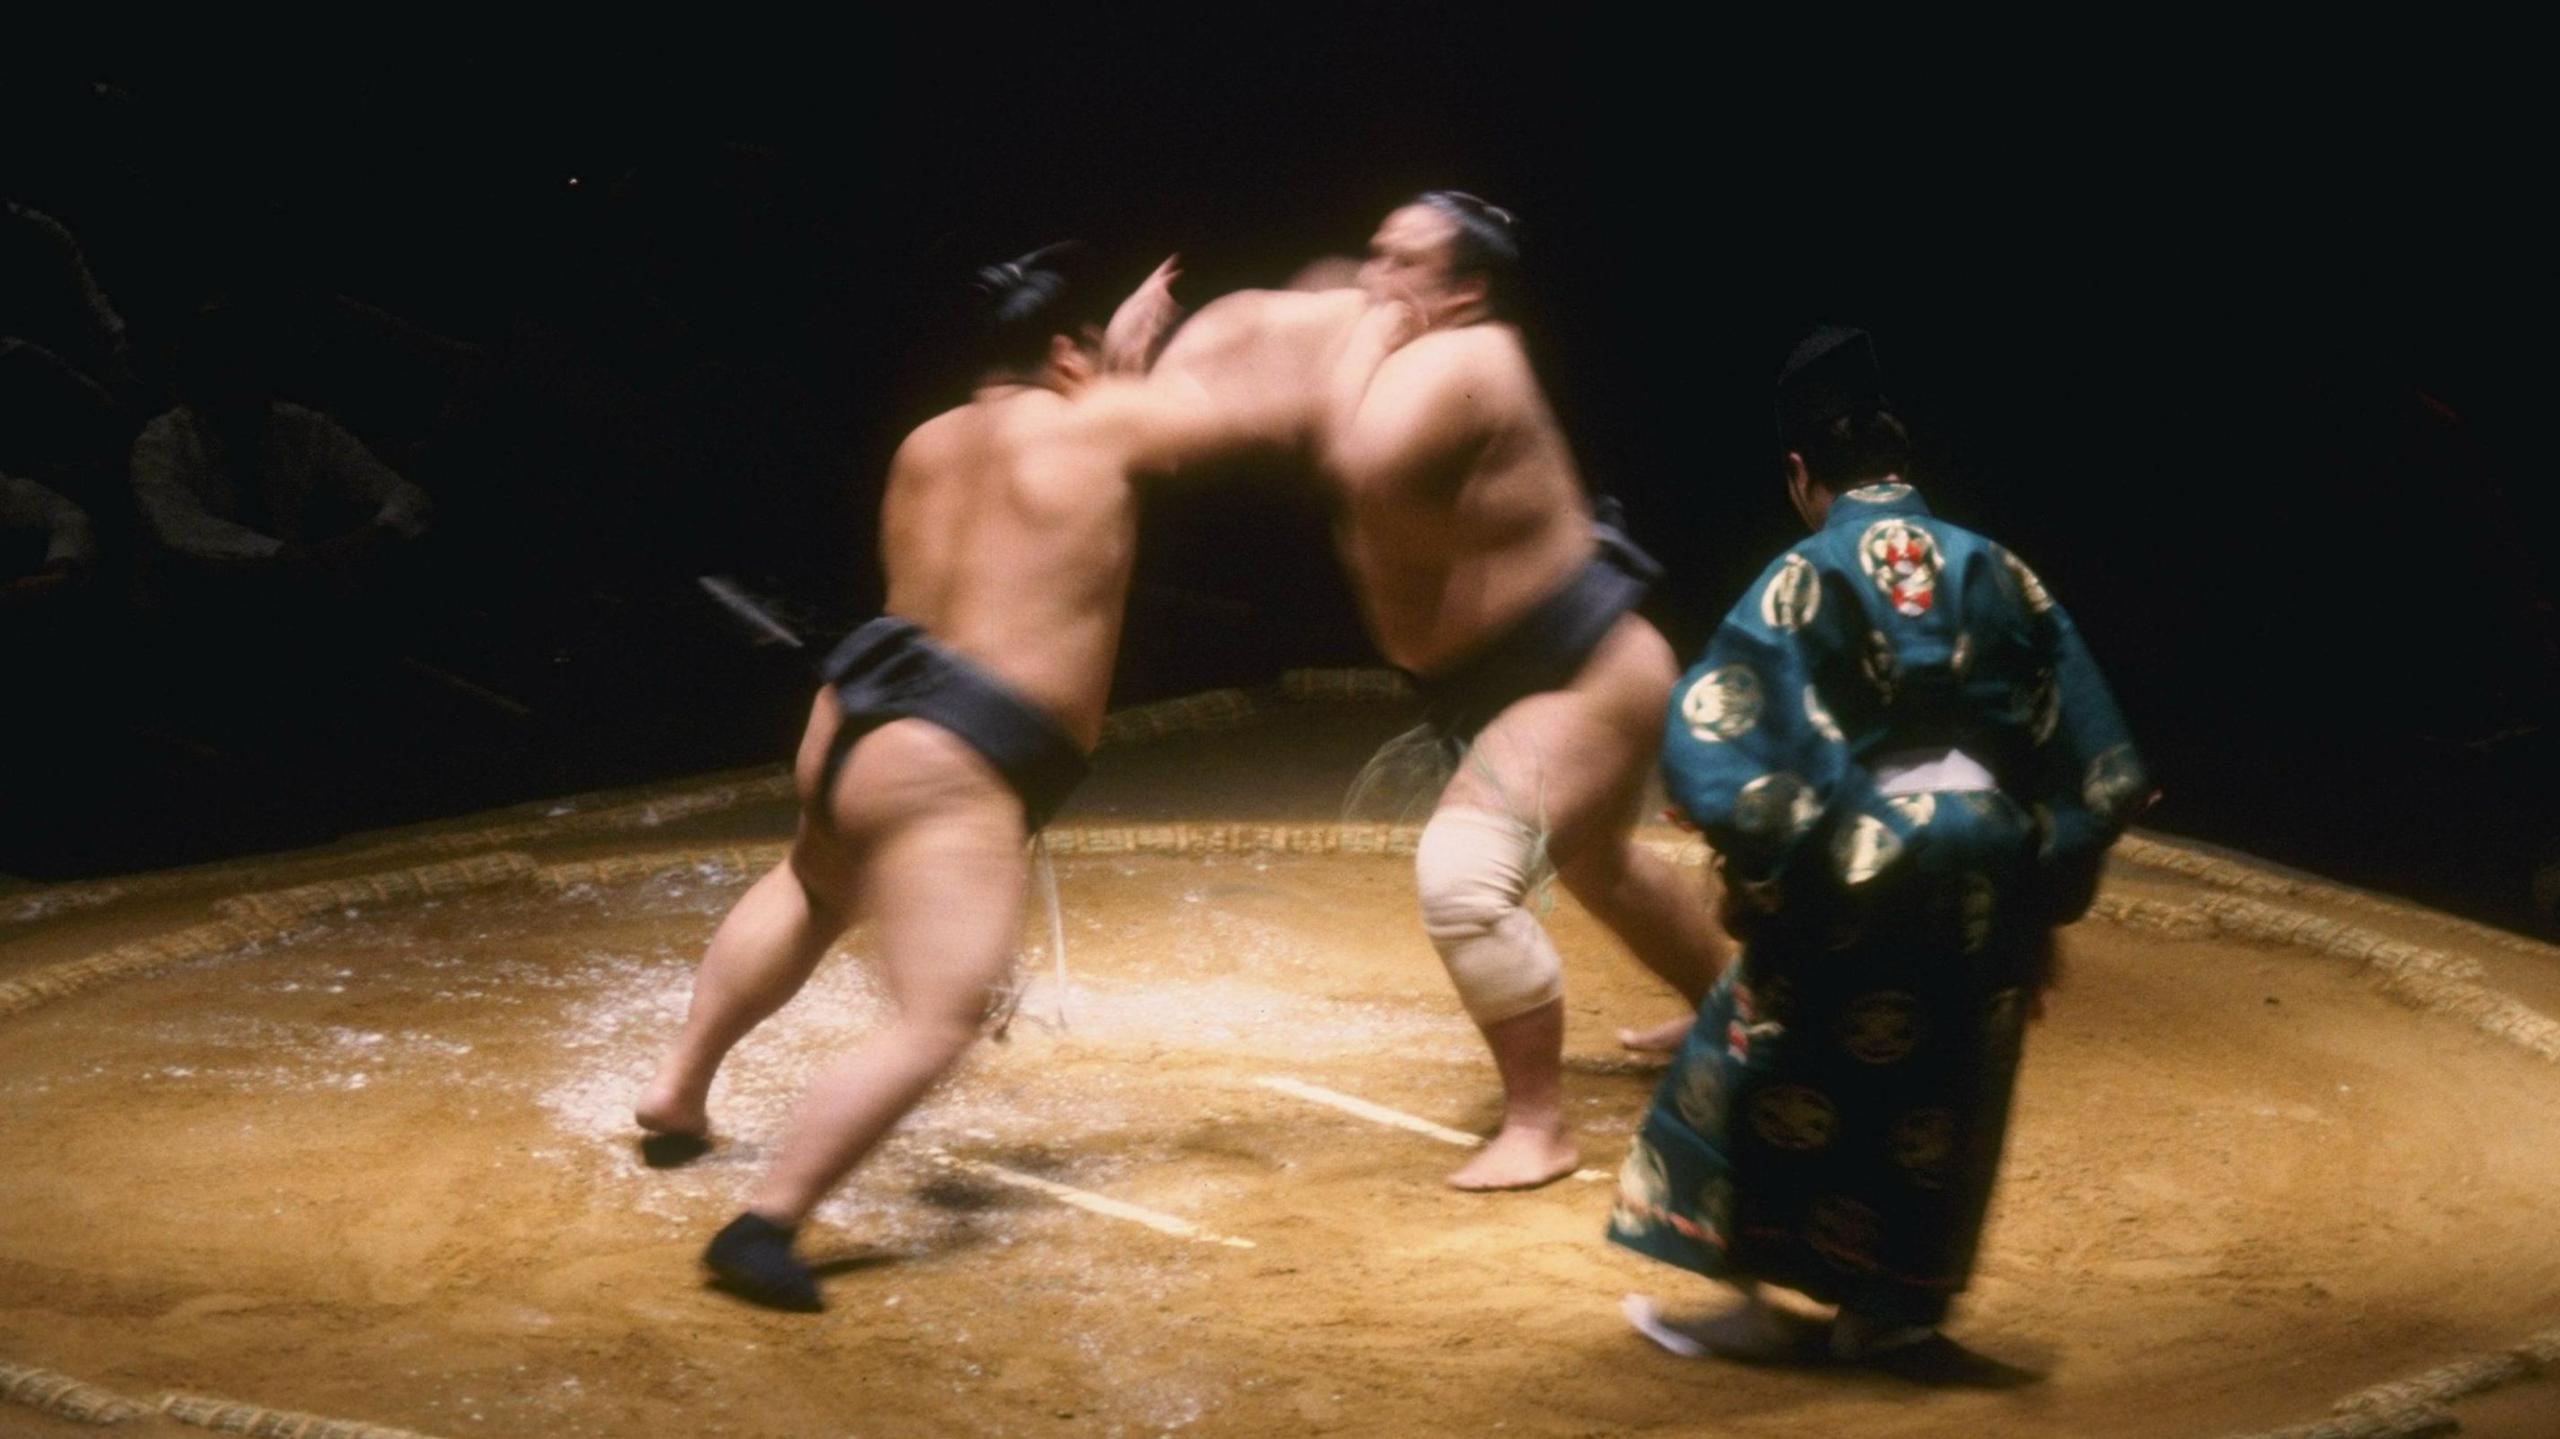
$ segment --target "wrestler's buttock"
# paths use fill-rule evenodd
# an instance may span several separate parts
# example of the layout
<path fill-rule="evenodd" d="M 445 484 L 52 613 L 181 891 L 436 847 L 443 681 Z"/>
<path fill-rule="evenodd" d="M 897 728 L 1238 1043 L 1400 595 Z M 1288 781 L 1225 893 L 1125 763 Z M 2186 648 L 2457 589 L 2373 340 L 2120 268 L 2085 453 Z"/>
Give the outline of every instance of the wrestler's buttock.
<path fill-rule="evenodd" d="M 1588 697 L 1589 702 L 1605 711 L 1614 722 L 1651 732 L 1659 729 L 1668 697 L 1681 669 L 1669 644 L 1651 623 L 1635 613 L 1622 614 L 1585 663 L 1567 692 Z"/>
<path fill-rule="evenodd" d="M 1020 803 L 1003 778 L 977 749 L 937 723 L 917 718 L 892 719 L 861 735 L 835 773 L 822 805 L 813 805 L 814 791 L 842 721 L 831 692 L 820 691 L 795 769 L 805 808 L 821 809 L 837 830 L 854 835 L 937 811 L 957 812 L 989 807 L 1018 812 Z"/>

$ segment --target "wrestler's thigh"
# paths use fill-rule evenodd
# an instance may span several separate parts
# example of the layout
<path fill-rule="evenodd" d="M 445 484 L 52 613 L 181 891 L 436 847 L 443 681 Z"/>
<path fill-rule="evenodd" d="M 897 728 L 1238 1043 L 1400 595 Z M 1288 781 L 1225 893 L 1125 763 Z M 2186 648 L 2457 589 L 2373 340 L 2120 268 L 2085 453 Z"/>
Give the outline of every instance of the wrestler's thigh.
<path fill-rule="evenodd" d="M 1669 644 L 1649 622 L 1633 614 L 1623 616 L 1567 693 L 1585 702 L 1593 735 L 1584 754 L 1590 769 L 1553 821 L 1555 829 L 1550 848 L 1559 866 L 1568 866 L 1601 847 L 1623 845 L 1640 812 L 1658 766 L 1667 706 L 1679 669 Z"/>
<path fill-rule="evenodd" d="M 1593 817 L 1616 806 L 1630 808 L 1650 757 L 1645 743 L 1629 735 L 1586 696 L 1562 690 L 1531 696 L 1512 704 L 1477 736 L 1442 795 L 1441 806 L 1464 806 L 1505 813 L 1558 839 L 1590 829 Z"/>
<path fill-rule="evenodd" d="M 1664 711 L 1676 673 L 1670 648 L 1648 622 L 1630 614 L 1618 622 L 1568 688 L 1527 697 L 1507 709 L 1480 735 L 1443 801 L 1506 809 L 1549 830 L 1551 853 L 1561 865 L 1593 843 L 1615 840 L 1629 828 L 1658 756 Z"/>
<path fill-rule="evenodd" d="M 1029 872 L 1017 822 L 1002 815 L 937 815 L 903 827 L 872 848 L 866 864 L 864 889 L 888 988 L 904 1014 L 974 1024 L 984 1012 L 989 992 L 1008 975 L 1021 941 Z"/>
<path fill-rule="evenodd" d="M 1013 793 L 977 753 L 948 733 L 921 721 L 898 721 L 865 737 L 848 766 L 836 805 L 845 830 L 861 844 L 863 910 L 871 921 L 891 993 L 904 1011 L 974 1024 L 990 987 L 1004 977 L 1020 940 L 1028 877 L 1021 808 Z"/>

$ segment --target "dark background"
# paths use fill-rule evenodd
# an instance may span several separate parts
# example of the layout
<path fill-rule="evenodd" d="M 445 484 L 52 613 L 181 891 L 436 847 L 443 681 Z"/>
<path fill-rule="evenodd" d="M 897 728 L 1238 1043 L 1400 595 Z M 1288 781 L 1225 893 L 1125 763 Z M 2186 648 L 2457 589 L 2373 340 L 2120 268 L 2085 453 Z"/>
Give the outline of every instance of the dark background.
<path fill-rule="evenodd" d="M 2550 923 L 2532 877 L 2555 857 L 2555 503 L 2541 454 L 2549 255 L 2532 219 L 2549 174 L 2514 36 L 2180 31 L 1754 37 L 1590 15 L 1484 31 L 1473 12 L 1309 13 L 1254 22 L 1192 9 L 1102 27 L 984 15 L 941 35 L 719 38 L 681 63 L 493 44 L 439 59 L 376 43 L 327 63 L 249 65 L 162 54 L 14 77 L 10 191 L 67 221 L 132 330 L 145 419 L 157 356 L 207 297 L 253 295 L 296 321 L 285 395 L 334 414 L 436 497 L 426 612 L 308 686 L 163 684 L 147 612 L 86 631 L 73 659 L 15 663 L 0 871 L 43 878 L 197 859 L 549 793 L 785 757 L 808 702 L 806 657 L 748 643 L 693 582 L 733 574 L 822 642 L 878 601 L 870 520 L 886 455 L 937 400 L 936 298 L 970 266 L 1074 233 L 1130 280 L 1178 247 L 1191 303 L 1360 246 L 1381 213 L 1424 186 L 1469 188 L 1519 212 L 1531 251 L 1523 323 L 1588 476 L 1672 570 L 1650 610 L 1686 655 L 1795 528 L 1771 460 L 1769 379 L 1804 326 L 1846 320 L 1874 331 L 1933 505 L 2027 555 L 2087 632 L 2168 794 L 2151 823 L 2515 924 Z M 1121 704 L 1369 658 L 1307 494 L 1267 481 L 1172 495 L 1151 509 L 1116 696 Z M 528 714 L 485 703 L 417 666 L 502 694 Z"/>

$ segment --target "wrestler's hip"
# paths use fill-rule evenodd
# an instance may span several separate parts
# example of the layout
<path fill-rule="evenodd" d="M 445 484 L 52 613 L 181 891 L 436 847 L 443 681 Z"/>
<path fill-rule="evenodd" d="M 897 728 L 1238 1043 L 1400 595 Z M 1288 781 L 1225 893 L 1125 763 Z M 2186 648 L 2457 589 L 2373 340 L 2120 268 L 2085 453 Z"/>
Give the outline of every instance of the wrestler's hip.
<path fill-rule="evenodd" d="M 828 761 L 845 720 L 831 689 L 819 690 L 794 770 L 803 809 L 826 817 L 840 830 L 863 831 L 912 822 L 927 813 L 1006 822 L 1020 838 L 1022 808 L 1011 784 L 979 748 L 933 719 L 912 716 L 892 717 L 862 730 L 830 775 Z"/>
<path fill-rule="evenodd" d="M 1648 757 L 1659 746 L 1663 712 L 1680 671 L 1673 650 L 1657 629 L 1644 617 L 1631 612 L 1619 616 L 1581 661 L 1568 681 L 1557 687 L 1524 695 L 1497 712 L 1484 731 L 1527 727 L 1554 732 L 1558 741 L 1578 730 L 1634 743 Z"/>

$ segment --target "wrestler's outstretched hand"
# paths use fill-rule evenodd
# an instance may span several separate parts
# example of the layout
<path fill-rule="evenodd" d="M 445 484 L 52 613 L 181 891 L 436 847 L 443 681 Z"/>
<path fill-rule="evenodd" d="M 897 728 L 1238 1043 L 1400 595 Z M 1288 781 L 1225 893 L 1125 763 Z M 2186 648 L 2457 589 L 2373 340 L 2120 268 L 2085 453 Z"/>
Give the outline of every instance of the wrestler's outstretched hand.
<path fill-rule="evenodd" d="M 1183 311 L 1171 294 L 1171 285 L 1180 275 L 1177 255 L 1170 255 L 1119 306 L 1106 326 L 1101 349 L 1102 367 L 1107 374 L 1140 374 L 1146 371 Z"/>
<path fill-rule="evenodd" d="M 1375 302 L 1365 310 L 1352 331 L 1352 341 L 1355 347 L 1365 343 L 1376 346 L 1379 353 L 1391 353 L 1416 339 L 1428 328 L 1418 304 L 1403 298 L 1392 298 Z"/>

